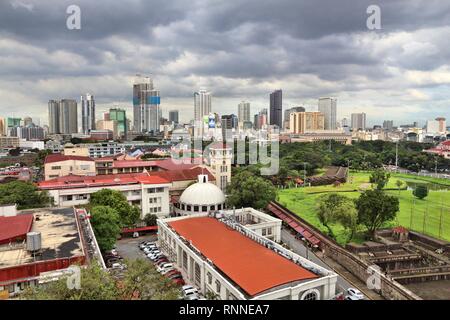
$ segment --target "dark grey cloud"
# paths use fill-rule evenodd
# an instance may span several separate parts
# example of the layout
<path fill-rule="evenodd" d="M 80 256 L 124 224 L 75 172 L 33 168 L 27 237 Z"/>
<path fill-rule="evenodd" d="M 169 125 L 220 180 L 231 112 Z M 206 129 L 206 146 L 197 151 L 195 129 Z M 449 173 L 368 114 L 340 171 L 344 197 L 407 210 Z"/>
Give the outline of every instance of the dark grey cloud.
<path fill-rule="evenodd" d="M 450 50 L 447 44 L 450 31 L 450 3 L 445 1 L 421 0 L 282 0 L 272 1 L 250 0 L 243 1 L 165 0 L 92 1 L 86 0 L 5 0 L 0 2 L 0 89 L 0 116 L 6 112 L 11 104 L 41 104 L 58 94 L 77 98 L 83 91 L 93 91 L 100 103 L 131 102 L 130 78 L 137 73 L 151 73 L 164 98 L 184 99 L 186 105 L 191 105 L 192 92 L 200 86 L 206 86 L 219 98 L 239 99 L 245 97 L 263 106 L 271 89 L 283 87 L 287 101 L 295 103 L 316 98 L 320 95 L 333 95 L 354 99 L 356 104 L 363 104 L 363 93 L 370 99 L 406 98 L 410 89 L 427 91 L 449 86 Z M 72 31 L 66 29 L 66 7 L 73 4 L 79 5 L 82 13 L 82 30 Z M 374 3 L 381 7 L 382 31 L 369 31 L 366 27 L 366 8 Z M 448 96 L 439 89 L 440 94 L 429 94 L 435 101 L 428 102 L 443 105 Z M 376 101 L 378 105 L 396 103 Z"/>

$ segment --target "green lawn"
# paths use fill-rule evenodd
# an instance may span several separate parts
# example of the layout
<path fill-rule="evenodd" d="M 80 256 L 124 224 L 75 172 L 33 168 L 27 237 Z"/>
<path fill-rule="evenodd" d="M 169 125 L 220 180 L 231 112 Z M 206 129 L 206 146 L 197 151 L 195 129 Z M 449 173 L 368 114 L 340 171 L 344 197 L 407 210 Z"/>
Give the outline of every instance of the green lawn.
<path fill-rule="evenodd" d="M 450 241 L 450 191 L 430 191 L 428 197 L 423 200 L 418 200 L 412 195 L 412 191 L 404 190 L 386 190 L 386 192 L 399 198 L 400 204 L 400 210 L 395 220 L 386 224 L 387 228 L 389 226 L 401 225 L 413 230 Z M 323 186 L 300 188 L 284 189 L 278 191 L 279 202 L 324 232 L 327 230 L 319 221 L 314 211 L 316 199 L 325 193 L 332 192 L 342 192 L 343 195 L 353 199 L 359 197 L 360 190 L 371 187 L 369 181 L 370 173 L 364 172 L 352 172 L 350 176 L 350 181 L 337 187 L 331 186 Z M 339 225 L 331 225 L 333 232 L 336 236 L 336 240 L 341 244 L 346 244 L 348 237 L 348 233 Z M 405 180 L 416 176 L 402 175 L 396 175 L 390 179 L 386 189 L 398 189 L 395 184 L 397 180 Z M 361 243 L 364 239 L 364 229 L 362 228 L 352 241 Z"/>

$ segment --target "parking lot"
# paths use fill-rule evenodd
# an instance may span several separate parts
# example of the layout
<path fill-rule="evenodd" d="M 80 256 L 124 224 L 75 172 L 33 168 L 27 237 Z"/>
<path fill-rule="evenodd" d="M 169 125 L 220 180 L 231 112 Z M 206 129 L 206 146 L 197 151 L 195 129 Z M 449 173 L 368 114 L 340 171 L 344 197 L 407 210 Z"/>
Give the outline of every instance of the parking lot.
<path fill-rule="evenodd" d="M 134 260 L 138 258 L 146 258 L 143 252 L 138 247 L 139 243 L 143 241 L 157 241 L 157 235 L 153 234 L 151 235 L 141 236 L 137 238 L 124 238 L 117 241 L 116 245 L 116 249 L 119 255 L 125 259 Z"/>

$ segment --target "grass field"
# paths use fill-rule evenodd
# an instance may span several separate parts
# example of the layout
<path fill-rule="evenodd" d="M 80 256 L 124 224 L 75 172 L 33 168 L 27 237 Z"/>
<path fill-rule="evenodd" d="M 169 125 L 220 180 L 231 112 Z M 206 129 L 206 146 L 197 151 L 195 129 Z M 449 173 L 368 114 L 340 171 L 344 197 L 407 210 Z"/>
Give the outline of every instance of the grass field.
<path fill-rule="evenodd" d="M 398 191 L 395 183 L 398 180 L 406 181 L 412 177 L 418 180 L 416 176 L 402 175 L 393 175 L 385 189 L 396 189 L 385 191 L 391 195 L 398 197 L 400 204 L 400 210 L 395 220 L 386 224 L 386 227 L 401 225 L 407 228 L 438 238 L 444 239 L 450 242 L 450 190 L 434 191 L 429 191 L 428 197 L 423 200 L 419 200 L 413 196 L 412 191 L 405 189 L 406 185 L 405 182 L 402 190 Z M 365 172 L 351 173 L 349 182 L 336 187 L 332 186 L 323 186 L 287 189 L 279 190 L 278 195 L 279 202 L 326 233 L 327 230 L 320 222 L 315 214 L 314 209 L 317 198 L 326 193 L 333 192 L 342 192 L 343 195 L 353 199 L 359 197 L 361 191 L 371 187 L 369 180 L 370 173 Z M 348 234 L 342 226 L 337 224 L 331 226 L 337 241 L 341 244 L 347 243 L 348 239 Z M 362 242 L 364 239 L 364 227 L 361 228 L 352 240 L 354 242 Z M 420 180 L 425 183 L 430 181 Z"/>

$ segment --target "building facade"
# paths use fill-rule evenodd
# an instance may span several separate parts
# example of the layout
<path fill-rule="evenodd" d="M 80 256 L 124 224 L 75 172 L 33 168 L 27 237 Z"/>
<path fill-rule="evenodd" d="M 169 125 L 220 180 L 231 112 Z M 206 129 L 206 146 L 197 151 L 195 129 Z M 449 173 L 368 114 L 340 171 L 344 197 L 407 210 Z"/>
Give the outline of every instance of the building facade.
<path fill-rule="evenodd" d="M 302 134 L 306 132 L 317 131 L 321 131 L 325 129 L 324 120 L 324 114 L 320 112 L 294 112 L 290 113 L 290 117 L 289 132 L 295 134 Z"/>
<path fill-rule="evenodd" d="M 95 163 L 92 159 L 88 157 L 68 155 L 54 154 L 50 154 L 45 158 L 44 163 L 44 174 L 45 180 L 48 180 L 60 177 L 71 175 L 90 175 L 92 176 L 96 174 Z"/>
<path fill-rule="evenodd" d="M 133 88 L 133 104 L 134 126 L 134 131 L 141 132 L 159 132 L 161 115 L 160 104 L 160 91 L 155 89 L 153 85 L 153 80 L 149 77 L 144 77 L 137 75 Z"/>
<path fill-rule="evenodd" d="M 238 106 L 238 120 L 240 124 L 241 124 L 247 121 L 251 121 L 250 114 L 250 103 L 245 101 L 242 101 Z"/>
<path fill-rule="evenodd" d="M 178 124 L 179 122 L 179 111 L 177 110 L 170 110 L 169 113 L 169 122 L 174 124 Z"/>
<path fill-rule="evenodd" d="M 320 98 L 318 102 L 318 111 L 323 113 L 324 115 L 325 130 L 336 130 L 337 128 L 336 124 L 337 120 L 337 100 L 336 98 L 324 97 L 325 98 Z"/>
<path fill-rule="evenodd" d="M 351 116 L 351 127 L 353 131 L 355 131 L 362 130 L 362 131 L 366 130 L 366 114 L 364 113 L 352 113 Z"/>
<path fill-rule="evenodd" d="M 82 118 L 81 116 L 82 126 L 82 133 L 85 134 L 89 134 L 91 130 L 95 130 L 96 128 L 95 111 L 95 103 L 94 96 L 88 93 L 86 95 L 82 95 L 80 99 L 81 104 Z"/>
<path fill-rule="evenodd" d="M 269 124 L 279 126 L 277 127 L 282 128 L 282 115 L 283 117 L 282 110 L 282 90 L 280 89 L 281 90 L 276 90 L 270 94 L 270 120 Z"/>
<path fill-rule="evenodd" d="M 61 100 L 50 100 L 48 104 L 49 126 L 49 134 L 72 134 L 78 132 L 78 125 L 77 102 L 72 99 L 63 99 Z"/>

